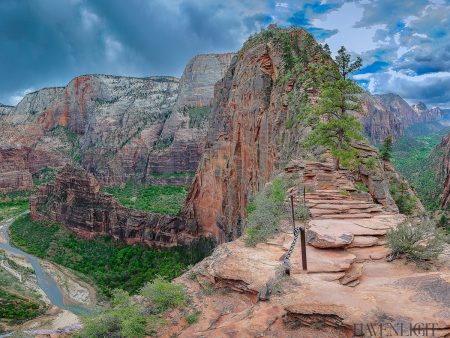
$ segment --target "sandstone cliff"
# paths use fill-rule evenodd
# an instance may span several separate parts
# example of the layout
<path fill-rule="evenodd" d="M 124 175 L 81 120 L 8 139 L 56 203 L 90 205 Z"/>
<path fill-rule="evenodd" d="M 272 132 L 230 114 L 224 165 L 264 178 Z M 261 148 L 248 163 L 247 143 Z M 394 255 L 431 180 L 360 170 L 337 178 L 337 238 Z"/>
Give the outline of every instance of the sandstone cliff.
<path fill-rule="evenodd" d="M 76 77 L 66 87 L 54 88 L 47 88 L 26 95 L 16 107 L 1 106 L 0 111 L 0 121 L 3 133 L 0 137 L 0 143 L 12 147 L 29 147 L 32 151 L 37 150 L 45 153 L 47 157 L 58 158 L 60 163 L 47 163 L 48 167 L 71 162 L 79 163 L 104 183 L 112 184 L 132 179 L 156 183 L 165 183 L 164 179 L 158 178 L 158 174 L 178 173 L 183 172 L 188 175 L 181 179 L 170 178 L 173 184 L 190 184 L 190 173 L 196 170 L 203 148 L 214 85 L 223 75 L 233 54 L 216 55 L 210 54 L 195 57 L 188 65 L 181 80 L 171 77 L 134 78 L 102 75 L 89 75 Z M 14 184 L 10 189 L 15 189 Z"/>
<path fill-rule="evenodd" d="M 30 207 L 32 219 L 44 219 L 62 223 L 70 229 L 83 237 L 90 238 L 100 235 L 111 235 L 115 238 L 125 240 L 128 244 L 143 243 L 148 245 L 169 246 L 185 243 L 189 238 L 185 232 L 180 235 L 185 229 L 183 221 L 178 216 L 165 215 L 140 211 L 124 207 L 114 198 L 110 195 L 100 191 L 100 186 L 94 176 L 83 169 L 66 165 L 58 174 L 55 181 L 39 188 L 31 199 Z"/>
<path fill-rule="evenodd" d="M 184 216 L 195 223 L 201 234 L 212 235 L 220 242 L 231 241 L 242 234 L 243 220 L 246 216 L 246 205 L 249 198 L 262 188 L 272 177 L 275 171 L 282 169 L 289 159 L 317 155 L 321 150 L 315 150 L 316 154 L 308 154 L 308 150 L 302 148 L 302 142 L 309 129 L 301 120 L 302 108 L 306 103 L 314 104 L 317 92 L 310 71 L 314 66 L 332 61 L 319 47 L 305 30 L 287 30 L 275 29 L 261 33 L 246 43 L 230 66 L 224 78 L 216 84 L 212 118 L 204 154 L 189 194 L 184 211 Z M 380 201 L 384 199 L 385 207 L 393 206 L 385 179 L 380 174 L 377 186 Z M 295 57 L 304 58 L 300 68 L 293 69 L 289 67 L 287 52 Z"/>
<path fill-rule="evenodd" d="M 420 103 L 411 106 L 402 98 L 398 95 L 390 93 L 386 94 L 374 95 L 364 94 L 363 105 L 365 114 L 359 117 L 364 126 L 366 136 L 374 143 L 381 143 L 385 137 L 391 135 L 396 139 L 404 135 L 408 128 L 418 123 L 431 122 L 437 123 L 445 116 L 445 112 L 438 107 L 434 107 L 430 109 L 424 104 Z"/>
<path fill-rule="evenodd" d="M 434 160 L 435 164 L 435 171 L 439 182 L 442 182 L 442 186 L 441 205 L 444 208 L 450 206 L 450 133 L 443 137 L 441 142 L 434 150 L 431 156 Z"/>
<path fill-rule="evenodd" d="M 435 107 L 429 108 L 422 102 L 418 102 L 420 103 L 414 104 L 411 106 L 413 109 L 418 115 L 421 121 L 435 121 L 444 118 L 445 114 L 443 110 L 438 107 Z"/>

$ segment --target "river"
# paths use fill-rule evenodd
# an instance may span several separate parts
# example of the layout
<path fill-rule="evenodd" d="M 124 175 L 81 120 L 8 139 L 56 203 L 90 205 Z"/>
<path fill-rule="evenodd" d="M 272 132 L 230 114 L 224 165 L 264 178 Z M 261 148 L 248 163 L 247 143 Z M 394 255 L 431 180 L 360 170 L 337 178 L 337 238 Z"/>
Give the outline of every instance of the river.
<path fill-rule="evenodd" d="M 69 311 L 77 315 L 91 315 L 93 314 L 92 310 L 82 306 L 68 305 L 65 304 L 63 295 L 58 285 L 52 277 L 42 269 L 39 259 L 11 245 L 8 231 L 10 226 L 16 218 L 27 213 L 26 212 L 13 218 L 0 223 L 0 235 L 4 240 L 4 242 L 0 242 L 0 249 L 13 254 L 25 257 L 27 261 L 31 264 L 35 272 L 36 278 L 39 286 L 47 296 L 51 303 L 58 307 Z"/>

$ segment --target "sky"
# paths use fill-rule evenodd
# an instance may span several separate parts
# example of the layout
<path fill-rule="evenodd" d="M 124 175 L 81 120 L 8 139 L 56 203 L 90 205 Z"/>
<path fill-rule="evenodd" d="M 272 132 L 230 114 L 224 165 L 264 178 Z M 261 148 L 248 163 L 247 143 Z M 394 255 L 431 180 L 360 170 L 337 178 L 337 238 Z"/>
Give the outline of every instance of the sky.
<path fill-rule="evenodd" d="M 170 75 L 179 77 L 189 59 L 197 54 L 237 51 L 249 36 L 273 23 L 283 26 L 293 25 L 307 29 L 322 43 L 328 43 L 334 53 L 342 44 L 355 56 L 361 56 L 365 67 L 353 77 L 371 93 L 397 93 L 412 103 L 422 101 L 429 105 L 450 108 L 450 0 L 303 0 L 127 0 L 0 0 L 0 103 L 14 105 L 27 93 L 45 87 L 66 85 L 73 77 L 83 74 L 108 74 L 143 77 L 154 75 Z"/>

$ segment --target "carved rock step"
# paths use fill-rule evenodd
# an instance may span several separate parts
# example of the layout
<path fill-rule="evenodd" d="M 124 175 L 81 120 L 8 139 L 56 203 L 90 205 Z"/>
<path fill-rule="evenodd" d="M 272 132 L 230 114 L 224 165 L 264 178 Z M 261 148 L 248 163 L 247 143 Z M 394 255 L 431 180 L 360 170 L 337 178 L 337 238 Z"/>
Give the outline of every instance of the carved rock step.
<path fill-rule="evenodd" d="M 318 273 L 321 272 L 332 272 L 347 271 L 351 265 L 356 260 L 356 256 L 353 254 L 344 250 L 338 249 L 317 249 L 307 244 L 306 250 L 308 266 L 308 272 Z M 292 269 L 291 271 L 293 274 L 302 272 L 301 253 L 300 245 L 297 244 L 291 256 L 290 261 L 292 265 Z"/>
<path fill-rule="evenodd" d="M 351 214 L 345 213 L 347 214 L 330 214 L 318 215 L 317 218 L 320 219 L 354 219 L 373 218 L 374 216 L 374 214 L 366 213 L 359 213 Z"/>

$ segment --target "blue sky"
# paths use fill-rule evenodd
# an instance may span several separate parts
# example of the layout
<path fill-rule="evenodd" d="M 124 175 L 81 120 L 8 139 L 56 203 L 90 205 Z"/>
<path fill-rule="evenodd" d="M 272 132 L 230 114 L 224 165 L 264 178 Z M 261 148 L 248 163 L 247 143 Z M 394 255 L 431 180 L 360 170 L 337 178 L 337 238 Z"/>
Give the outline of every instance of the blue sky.
<path fill-rule="evenodd" d="M 450 0 L 364 0 L 356 1 L 334 0 L 277 1 L 257 0 L 232 0 L 222 1 L 200 0 L 0 0 L 0 103 L 15 104 L 25 93 L 47 86 L 63 86 L 75 76 L 88 73 L 100 73 L 135 76 L 164 75 L 180 76 L 187 61 L 196 54 L 237 51 L 248 36 L 271 23 L 304 27 L 314 34 L 321 42 L 327 42 L 334 53 L 342 44 L 354 54 L 362 56 L 365 68 L 354 77 L 370 91 L 376 93 L 395 92 L 412 103 L 420 101 L 450 109 Z"/>

